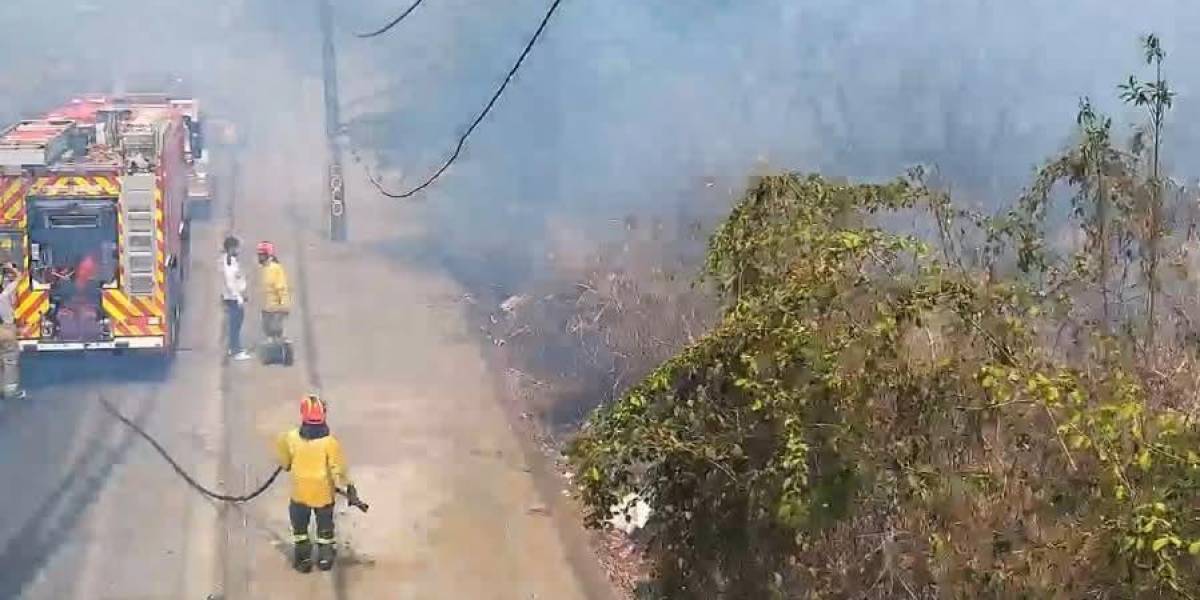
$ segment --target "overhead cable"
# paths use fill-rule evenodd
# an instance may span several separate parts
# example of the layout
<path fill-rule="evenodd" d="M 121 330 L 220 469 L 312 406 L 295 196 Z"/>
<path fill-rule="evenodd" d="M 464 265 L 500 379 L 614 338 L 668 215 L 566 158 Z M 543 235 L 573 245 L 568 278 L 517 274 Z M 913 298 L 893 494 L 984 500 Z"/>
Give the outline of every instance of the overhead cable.
<path fill-rule="evenodd" d="M 415 0 L 410 6 L 394 19 L 381 28 L 375 31 L 367 33 L 356 33 L 355 35 L 360 38 L 368 38 L 380 35 L 388 31 L 406 18 L 418 7 L 422 4 L 424 0 Z"/>
<path fill-rule="evenodd" d="M 458 140 L 453 152 L 445 162 L 430 176 L 423 182 L 410 190 L 398 193 L 388 191 L 376 176 L 368 172 L 368 178 L 381 194 L 391 198 L 408 198 L 425 189 L 442 176 L 459 157 L 467 141 L 473 132 L 495 105 L 516 74 L 547 26 L 551 18 L 563 0 L 553 0 L 538 27 L 509 71 L 506 76 L 485 106 Z"/>

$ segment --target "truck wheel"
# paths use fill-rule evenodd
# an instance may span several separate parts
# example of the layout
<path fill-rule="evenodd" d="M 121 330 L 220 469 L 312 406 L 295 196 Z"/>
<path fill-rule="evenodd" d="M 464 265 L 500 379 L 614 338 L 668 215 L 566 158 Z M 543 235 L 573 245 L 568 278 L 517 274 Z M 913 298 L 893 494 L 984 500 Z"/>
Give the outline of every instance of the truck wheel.
<path fill-rule="evenodd" d="M 176 259 L 177 263 L 176 270 L 178 274 L 176 280 L 177 284 L 186 281 L 188 263 L 190 262 L 192 220 L 189 218 L 181 221 L 180 226 L 180 251 L 179 255 Z"/>
<path fill-rule="evenodd" d="M 178 351 L 181 331 L 181 309 L 180 304 L 177 300 L 172 306 L 170 320 L 170 329 L 169 354 L 173 355 Z"/>

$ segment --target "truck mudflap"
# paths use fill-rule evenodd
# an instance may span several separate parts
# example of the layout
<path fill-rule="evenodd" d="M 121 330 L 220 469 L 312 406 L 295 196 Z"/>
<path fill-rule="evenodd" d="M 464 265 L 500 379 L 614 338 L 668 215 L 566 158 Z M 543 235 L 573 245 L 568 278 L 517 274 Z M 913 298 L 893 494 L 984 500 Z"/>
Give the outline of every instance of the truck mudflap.
<path fill-rule="evenodd" d="M 28 352 L 61 351 L 112 350 L 139 349 L 150 349 L 167 350 L 165 336 L 142 336 L 140 337 L 118 337 L 111 340 L 86 342 L 64 342 L 29 340 L 23 340 L 19 342 L 21 350 Z"/>

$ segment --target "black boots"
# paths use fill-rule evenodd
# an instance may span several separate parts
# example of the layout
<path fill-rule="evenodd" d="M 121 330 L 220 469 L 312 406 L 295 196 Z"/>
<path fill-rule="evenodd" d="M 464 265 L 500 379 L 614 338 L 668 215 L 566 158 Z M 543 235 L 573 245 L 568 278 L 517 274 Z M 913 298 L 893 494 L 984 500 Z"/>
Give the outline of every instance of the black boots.
<path fill-rule="evenodd" d="M 336 553 L 333 544 L 319 544 L 318 547 L 317 560 L 318 568 L 323 571 L 328 571 L 332 569 Z"/>
<path fill-rule="evenodd" d="M 310 573 L 313 566 L 312 546 L 311 542 L 301 542 L 295 544 L 293 563 L 294 568 L 301 573 Z M 323 571 L 330 571 L 333 567 L 336 555 L 334 544 L 317 544 L 317 567 Z"/>
<path fill-rule="evenodd" d="M 307 573 L 311 571 L 313 566 L 312 551 L 312 546 L 310 542 L 296 542 L 294 549 L 293 566 L 298 572 Z"/>

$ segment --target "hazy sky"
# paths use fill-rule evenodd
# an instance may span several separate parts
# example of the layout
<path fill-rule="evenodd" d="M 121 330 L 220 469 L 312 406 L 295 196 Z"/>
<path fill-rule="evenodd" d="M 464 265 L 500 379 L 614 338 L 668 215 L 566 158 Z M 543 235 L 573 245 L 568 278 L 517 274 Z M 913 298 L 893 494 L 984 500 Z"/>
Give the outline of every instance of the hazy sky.
<path fill-rule="evenodd" d="M 539 228 L 547 212 L 606 217 L 646 208 L 660 209 L 690 200 L 698 177 L 742 178 L 760 159 L 776 167 L 814 169 L 867 177 L 887 177 L 916 162 L 937 162 L 959 186 L 997 195 L 1011 194 L 1046 156 L 1068 142 L 1079 96 L 1088 95 L 1117 118 L 1120 133 L 1139 115 L 1120 106 L 1115 85 L 1140 68 L 1139 35 L 1155 30 L 1169 51 L 1168 76 L 1180 95 L 1169 136 L 1171 159 L 1181 171 L 1200 172 L 1198 129 L 1187 116 L 1200 114 L 1189 98 L 1200 82 L 1189 57 L 1198 55 L 1200 4 L 1180 0 L 1122 3 L 1103 0 L 1049 2 L 1029 0 L 727 1 L 566 0 L 542 43 L 449 177 L 427 195 L 442 209 L 448 237 L 465 231 L 463 240 Z M 432 169 L 505 71 L 547 3 L 515 0 L 502 11 L 480 0 L 431 0 L 382 39 L 344 41 L 345 55 L 376 63 L 384 79 L 365 86 L 381 95 L 358 91 L 343 98 L 365 117 L 351 123 L 358 142 L 381 149 L 387 161 L 413 181 Z M 342 27 L 360 27 L 385 21 L 390 3 L 368 2 L 339 14 Z"/>
<path fill-rule="evenodd" d="M 888 177 L 914 162 L 937 162 L 961 185 L 985 192 L 1009 191 L 1023 182 L 1036 164 L 1068 140 L 1078 97 L 1088 94 L 1117 117 L 1121 132 L 1136 114 L 1118 105 L 1115 86 L 1139 66 L 1138 35 L 1155 30 L 1166 44 L 1168 76 L 1179 95 L 1168 136 L 1171 162 L 1181 174 L 1200 173 L 1200 128 L 1195 123 L 1200 77 L 1189 59 L 1200 52 L 1200 4 L 1193 1 L 1031 0 L 565 0 L 543 40 L 455 169 L 426 195 L 447 235 L 538 238 L 547 215 L 562 214 L 600 222 L 633 210 L 666 209 L 687 201 L 702 176 L 739 181 L 758 160 L 779 167 L 822 170 L 868 177 Z M 378 153 L 411 184 L 432 170 L 494 88 L 549 4 L 547 0 L 429 0 L 404 23 L 379 39 L 355 40 L 348 31 L 376 26 L 407 6 L 410 0 L 333 0 L 338 20 L 345 111 L 354 141 Z M 63 28 L 62 9 L 49 13 L 30 0 L 4 0 L 0 15 L 8 33 L 0 41 L 0 117 L 33 110 L 43 98 L 106 81 L 144 78 L 170 68 L 212 87 L 224 84 L 205 70 L 210 54 L 271 43 L 295 55 L 295 64 L 312 74 L 320 66 L 311 0 L 67 0 L 82 27 Z M 212 94 L 235 98 L 246 89 L 212 90 Z M 241 41 L 231 32 L 255 32 L 254 42 Z"/>

